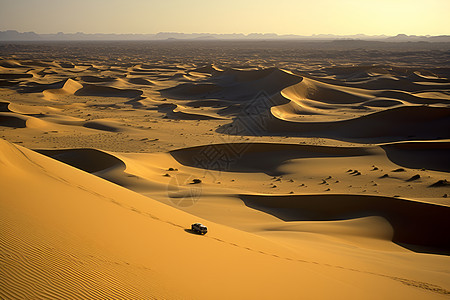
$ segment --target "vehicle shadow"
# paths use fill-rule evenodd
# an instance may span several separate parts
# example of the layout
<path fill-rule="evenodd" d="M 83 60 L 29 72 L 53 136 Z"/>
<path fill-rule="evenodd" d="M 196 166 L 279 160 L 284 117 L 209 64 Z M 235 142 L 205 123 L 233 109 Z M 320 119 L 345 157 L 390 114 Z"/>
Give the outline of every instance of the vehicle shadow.
<path fill-rule="evenodd" d="M 202 234 L 198 232 L 191 229 L 184 229 L 185 232 L 196 235 L 202 235 Z"/>

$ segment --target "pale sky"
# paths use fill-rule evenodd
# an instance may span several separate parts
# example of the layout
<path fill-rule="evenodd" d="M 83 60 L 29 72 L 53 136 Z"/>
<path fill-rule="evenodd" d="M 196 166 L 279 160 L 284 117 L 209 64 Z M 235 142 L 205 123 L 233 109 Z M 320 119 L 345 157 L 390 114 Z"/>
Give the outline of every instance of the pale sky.
<path fill-rule="evenodd" d="M 33 31 L 39 33 L 56 33 L 60 31 L 67 33 L 81 32 L 90 33 L 146 33 L 169 32 L 198 33 L 270 33 L 308 35 L 317 34 L 362 34 L 375 35 L 381 34 L 394 35 L 400 33 L 422 35 L 437 35 L 450 34 L 450 0 L 278 0 L 274 1 L 254 0 L 169 0 L 162 1 L 150 0 L 0 0 L 0 30 Z"/>

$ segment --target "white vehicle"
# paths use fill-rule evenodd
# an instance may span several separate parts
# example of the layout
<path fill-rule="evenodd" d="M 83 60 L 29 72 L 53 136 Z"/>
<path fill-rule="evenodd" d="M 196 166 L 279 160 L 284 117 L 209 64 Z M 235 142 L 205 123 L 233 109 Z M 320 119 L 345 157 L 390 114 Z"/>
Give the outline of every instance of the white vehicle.
<path fill-rule="evenodd" d="M 197 233 L 202 234 L 202 235 L 207 233 L 207 227 L 203 225 L 200 223 L 195 223 L 191 225 L 191 230 Z"/>

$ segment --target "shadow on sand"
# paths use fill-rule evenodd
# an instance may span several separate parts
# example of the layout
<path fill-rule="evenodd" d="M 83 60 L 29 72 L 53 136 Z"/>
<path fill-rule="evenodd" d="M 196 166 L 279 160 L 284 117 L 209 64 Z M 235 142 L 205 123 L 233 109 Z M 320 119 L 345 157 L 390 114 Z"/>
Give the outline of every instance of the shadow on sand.
<path fill-rule="evenodd" d="M 184 231 L 191 234 L 198 235 L 202 236 L 202 234 L 197 232 L 198 231 L 195 231 L 191 229 L 184 229 Z"/>

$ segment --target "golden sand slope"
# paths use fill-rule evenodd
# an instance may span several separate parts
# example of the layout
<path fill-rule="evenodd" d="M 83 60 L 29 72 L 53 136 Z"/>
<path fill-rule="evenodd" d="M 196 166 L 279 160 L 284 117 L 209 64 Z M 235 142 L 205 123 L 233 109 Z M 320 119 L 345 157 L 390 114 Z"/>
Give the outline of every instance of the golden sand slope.
<path fill-rule="evenodd" d="M 241 299 L 349 299 L 445 299 L 450 293 L 449 263 L 450 197 L 449 173 L 450 125 L 448 73 L 443 69 L 428 70 L 385 66 L 364 66 L 293 69 L 265 68 L 255 65 L 228 66 L 181 61 L 142 62 L 21 60 L 5 59 L 0 62 L 0 238 L 0 298 Z M 204 222 L 210 230 L 204 237 L 189 232 L 190 223 Z"/>
<path fill-rule="evenodd" d="M 398 266 L 392 273 L 379 273 L 380 266 L 372 266 L 366 257 L 358 269 L 346 265 L 342 259 L 337 265 L 329 264 L 333 257 L 324 257 L 323 261 L 315 261 L 313 247 L 308 251 L 296 251 L 258 236 L 205 221 L 213 232 L 204 237 L 185 232 L 191 221 L 200 219 L 169 207 L 27 150 L 1 141 L 3 179 L 1 183 L 2 195 L 1 258 L 3 279 L 0 291 L 3 298 L 37 297 L 78 298 L 106 297 L 205 298 L 234 298 L 247 299 L 258 293 L 258 298 L 294 297 L 300 292 L 306 297 L 327 298 L 338 292 L 340 297 L 371 297 L 376 292 L 376 298 L 396 295 L 418 298 L 449 293 L 445 289 L 430 283 L 420 282 L 421 278 L 431 278 L 443 284 L 439 277 L 424 270 L 417 272 L 409 265 L 407 271 Z M 437 263 L 441 258 L 423 259 L 417 265 Z M 43 190 L 41 186 L 52 186 L 51 192 Z M 384 285 L 385 291 L 378 291 L 377 285 Z M 200 279 L 199 286 L 192 282 Z M 230 288 L 224 289 L 224 281 Z M 400 274 L 409 276 L 404 279 Z"/>

